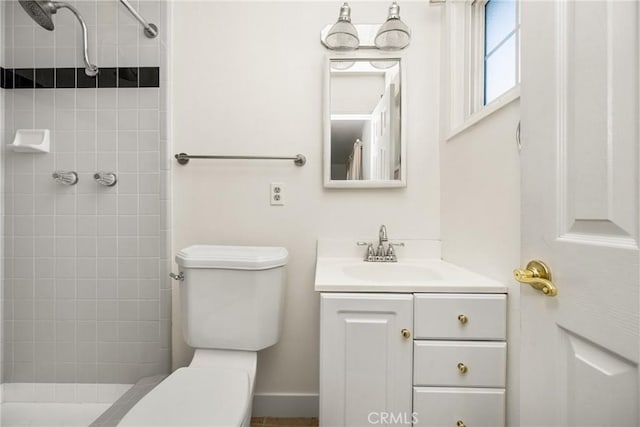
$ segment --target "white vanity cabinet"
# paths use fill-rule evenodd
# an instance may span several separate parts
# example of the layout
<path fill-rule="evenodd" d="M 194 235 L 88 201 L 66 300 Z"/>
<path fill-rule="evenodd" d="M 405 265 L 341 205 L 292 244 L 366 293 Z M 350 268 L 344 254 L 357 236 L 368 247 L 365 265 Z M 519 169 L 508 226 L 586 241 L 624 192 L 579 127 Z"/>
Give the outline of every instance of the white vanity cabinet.
<path fill-rule="evenodd" d="M 339 427 L 367 426 L 380 423 L 380 417 L 390 413 L 407 415 L 411 424 L 412 392 L 412 373 L 413 342 L 410 335 L 413 325 L 413 294 L 403 294 L 322 293 L 321 298 L 320 392 L 320 421 L 323 426 Z"/>
<path fill-rule="evenodd" d="M 490 293 L 323 293 L 321 298 L 320 407 L 320 425 L 326 427 L 383 425 L 448 426 L 454 427 L 475 426 L 505 426 L 506 347 L 506 294 Z"/>
<path fill-rule="evenodd" d="M 505 396 L 507 355 L 506 332 L 506 294 L 422 293 L 414 295 L 414 338 L 413 393 L 413 410 L 416 414 L 415 426 L 448 426 L 455 427 L 474 426 L 499 427 L 505 425 L 506 407 Z"/>

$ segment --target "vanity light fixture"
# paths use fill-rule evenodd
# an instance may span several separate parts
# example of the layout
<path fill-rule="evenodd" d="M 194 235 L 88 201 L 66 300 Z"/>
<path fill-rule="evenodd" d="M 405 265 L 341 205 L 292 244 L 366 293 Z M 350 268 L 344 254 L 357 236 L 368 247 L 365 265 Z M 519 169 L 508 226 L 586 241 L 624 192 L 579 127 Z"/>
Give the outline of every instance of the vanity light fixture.
<path fill-rule="evenodd" d="M 354 66 L 355 65 L 355 61 L 341 61 L 335 60 L 337 61 L 331 61 L 330 65 L 332 70 L 341 70 L 339 71 L 347 70 Z"/>
<path fill-rule="evenodd" d="M 386 51 L 401 50 L 410 44 L 411 32 L 409 28 L 400 18 L 399 13 L 400 9 L 397 2 L 393 1 L 389 9 L 387 20 L 382 24 L 351 24 L 351 8 L 345 1 L 340 10 L 340 15 L 336 23 L 327 25 L 321 32 L 321 43 L 329 49 L 340 51 L 351 51 L 359 48 L 370 49 L 378 49 Z"/>
<path fill-rule="evenodd" d="M 385 70 L 393 67 L 397 65 L 397 62 L 393 61 L 385 60 L 370 60 L 370 65 L 376 69 L 381 70 Z"/>
<path fill-rule="evenodd" d="M 351 22 L 351 16 L 350 18 L 351 8 L 346 1 L 340 8 L 340 14 L 338 20 L 330 29 L 323 41 L 327 47 L 333 50 L 345 51 L 349 51 L 357 49 L 360 42 L 357 29 L 355 27 Z"/>
<path fill-rule="evenodd" d="M 410 29 L 399 17 L 400 8 L 395 0 L 389 8 L 389 12 L 387 20 L 379 29 L 374 40 L 375 45 L 378 49 L 385 50 L 400 50 L 409 45 L 411 38 Z"/>

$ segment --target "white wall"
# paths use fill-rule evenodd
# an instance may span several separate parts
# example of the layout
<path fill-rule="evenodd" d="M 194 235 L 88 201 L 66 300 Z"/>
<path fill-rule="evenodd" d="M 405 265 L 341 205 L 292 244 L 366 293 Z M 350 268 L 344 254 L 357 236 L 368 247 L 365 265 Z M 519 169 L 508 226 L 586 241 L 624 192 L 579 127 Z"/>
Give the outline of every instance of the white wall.
<path fill-rule="evenodd" d="M 290 251 L 290 258 L 284 332 L 279 344 L 259 354 L 257 393 L 316 394 L 318 389 L 319 296 L 314 291 L 315 242 L 318 237 L 376 238 L 379 224 L 386 223 L 391 238 L 440 238 L 438 127 L 440 8 L 426 2 L 402 3 L 402 17 L 413 30 L 413 40 L 405 55 L 407 94 L 408 188 L 381 190 L 326 190 L 322 184 L 322 87 L 325 50 L 318 39 L 321 28 L 336 20 L 341 2 L 177 2 L 174 6 L 173 70 L 174 74 L 174 151 L 201 154 L 306 155 L 309 163 L 301 169 L 288 162 L 242 161 L 193 161 L 186 167 L 173 164 L 174 228 L 173 252 L 195 243 L 218 244 L 283 245 Z M 354 22 L 381 22 L 386 16 L 389 2 L 354 2 L 352 15 Z M 179 301 L 174 288 L 173 341 L 174 368 L 189 363 L 191 352 L 182 341 L 179 318 Z M 269 207 L 269 183 L 284 182 L 286 206 Z"/>
<path fill-rule="evenodd" d="M 518 425 L 519 365 L 519 289 L 512 279 L 512 271 L 520 263 L 520 175 L 519 156 L 515 137 L 519 116 L 519 101 L 516 100 L 441 145 L 441 184 L 443 259 L 486 275 L 510 285 L 509 296 L 508 350 L 509 354 L 508 379 L 508 425 Z"/>
<path fill-rule="evenodd" d="M 383 74 L 372 75 L 368 75 L 344 73 L 334 73 L 331 78 L 331 98 L 332 102 L 331 109 L 331 114 L 371 114 L 385 91 L 385 79 Z"/>

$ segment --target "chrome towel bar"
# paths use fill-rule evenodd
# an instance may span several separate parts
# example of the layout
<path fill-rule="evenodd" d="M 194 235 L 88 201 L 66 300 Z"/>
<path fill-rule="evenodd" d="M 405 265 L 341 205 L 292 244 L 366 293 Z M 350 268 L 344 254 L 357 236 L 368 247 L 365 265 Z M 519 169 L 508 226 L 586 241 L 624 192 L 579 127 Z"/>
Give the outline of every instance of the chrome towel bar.
<path fill-rule="evenodd" d="M 180 165 L 184 165 L 188 164 L 190 159 L 231 159 L 254 160 L 293 160 L 296 166 L 304 166 L 306 163 L 306 157 L 300 153 L 293 157 L 283 157 L 261 156 L 242 156 L 220 155 L 190 155 L 186 153 L 180 153 L 175 155 L 176 160 Z"/>

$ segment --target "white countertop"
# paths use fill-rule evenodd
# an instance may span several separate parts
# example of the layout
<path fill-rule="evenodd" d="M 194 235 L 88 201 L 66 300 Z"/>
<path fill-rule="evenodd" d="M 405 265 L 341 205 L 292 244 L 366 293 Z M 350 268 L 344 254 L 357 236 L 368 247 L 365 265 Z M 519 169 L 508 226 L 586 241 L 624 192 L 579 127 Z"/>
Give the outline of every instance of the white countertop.
<path fill-rule="evenodd" d="M 447 293 L 507 293 L 507 285 L 436 258 L 425 257 L 426 253 L 422 250 L 418 253 L 407 253 L 407 247 L 421 246 L 418 241 L 398 251 L 398 263 L 363 262 L 364 248 L 358 248 L 361 255 L 355 256 L 356 251 L 345 252 L 339 249 L 335 251 L 340 256 L 330 256 L 329 245 L 336 246 L 337 240 L 325 241 L 320 240 L 318 244 L 318 255 L 316 265 L 315 290 L 322 292 L 397 292 L 401 293 L 424 292 Z M 428 255 L 435 256 L 435 251 L 429 250 Z M 351 241 L 350 246 L 356 244 Z"/>

